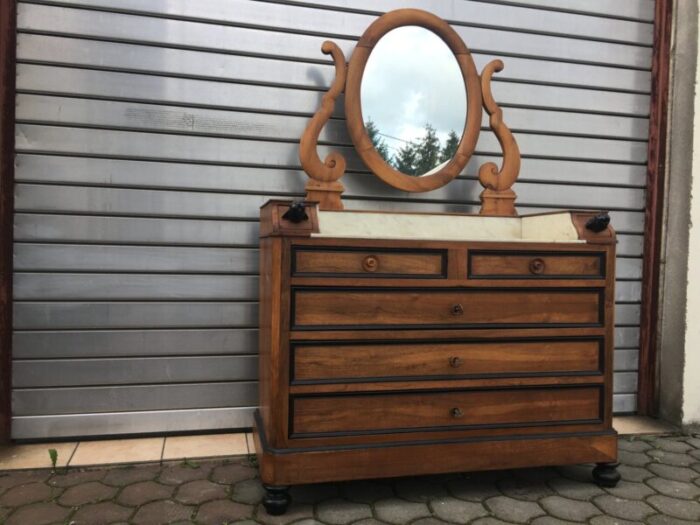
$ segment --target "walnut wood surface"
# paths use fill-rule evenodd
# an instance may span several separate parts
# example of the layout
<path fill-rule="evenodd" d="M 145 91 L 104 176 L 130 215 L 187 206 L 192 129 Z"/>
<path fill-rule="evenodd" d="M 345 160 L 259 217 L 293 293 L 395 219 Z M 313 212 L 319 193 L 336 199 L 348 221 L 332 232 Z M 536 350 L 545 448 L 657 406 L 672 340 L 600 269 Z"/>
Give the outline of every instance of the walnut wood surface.
<path fill-rule="evenodd" d="M 565 388 L 495 390 L 477 391 L 454 391 L 367 395 L 348 395 L 321 397 L 301 397 L 293 399 L 292 434 L 312 434 L 336 432 L 360 432 L 432 427 L 449 427 L 548 423 L 564 421 L 587 421 L 601 419 L 600 408 L 600 389 L 596 387 L 571 387 Z"/>
<path fill-rule="evenodd" d="M 354 274 L 368 276 L 392 275 L 401 276 L 432 276 L 439 277 L 444 275 L 444 269 L 447 253 L 393 252 L 371 251 L 295 250 L 294 255 L 294 274 Z"/>
<path fill-rule="evenodd" d="M 310 289 L 293 290 L 294 312 L 293 325 L 297 327 L 403 325 L 494 325 L 553 324 L 592 325 L 600 322 L 600 296 L 598 290 L 564 291 L 534 291 L 518 289 L 448 291 L 444 290 L 419 291 L 375 290 L 347 290 L 317 291 Z"/>
<path fill-rule="evenodd" d="M 479 77 L 471 53 L 460 37 L 448 23 L 433 14 L 415 9 L 400 9 L 383 14 L 369 26 L 360 39 L 349 62 L 345 94 L 345 112 L 349 134 L 358 154 L 370 170 L 385 182 L 395 188 L 412 192 L 425 192 L 443 186 L 455 178 L 463 170 L 474 151 L 479 136 L 482 114 L 482 101 Z M 441 38 L 454 54 L 465 84 L 467 112 L 463 133 L 455 155 L 444 167 L 432 174 L 418 177 L 403 174 L 390 166 L 375 149 L 365 127 L 360 93 L 363 74 L 368 60 L 376 43 L 387 33 L 393 29 L 408 25 L 425 27 Z"/>
<path fill-rule="evenodd" d="M 563 255 L 535 253 L 522 255 L 512 253 L 503 253 L 499 254 L 489 253 L 469 252 L 470 277 L 487 277 L 491 276 L 544 278 L 551 277 L 603 277 L 604 268 L 601 267 L 601 258 L 597 255 Z"/>
<path fill-rule="evenodd" d="M 320 381 L 327 380 L 414 377 L 428 378 L 432 376 L 471 376 L 489 374 L 518 374 L 529 373 L 548 374 L 574 372 L 599 372 L 602 357 L 600 343 L 596 340 L 573 341 L 569 340 L 559 341 L 547 341 L 452 342 L 384 344 L 345 344 L 295 345 L 293 355 L 293 381 Z"/>

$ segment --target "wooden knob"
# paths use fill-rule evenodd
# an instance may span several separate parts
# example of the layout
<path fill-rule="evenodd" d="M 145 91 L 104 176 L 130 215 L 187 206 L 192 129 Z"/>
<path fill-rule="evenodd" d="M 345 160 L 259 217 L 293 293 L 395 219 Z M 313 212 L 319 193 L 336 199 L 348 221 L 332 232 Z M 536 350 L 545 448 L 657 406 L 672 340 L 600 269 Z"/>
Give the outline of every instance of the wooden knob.
<path fill-rule="evenodd" d="M 462 358 L 456 357 L 450 357 L 449 359 L 449 363 L 450 367 L 455 368 L 457 368 L 461 366 L 463 362 Z"/>
<path fill-rule="evenodd" d="M 362 263 L 363 269 L 368 272 L 375 272 L 379 267 L 379 261 L 376 256 L 370 255 L 365 258 Z"/>
<path fill-rule="evenodd" d="M 543 273 L 545 269 L 545 263 L 541 258 L 536 258 L 531 261 L 530 260 L 529 269 L 532 274 L 538 275 Z"/>
<path fill-rule="evenodd" d="M 464 313 L 464 309 L 462 305 L 460 304 L 454 304 L 451 308 L 451 313 L 456 316 L 458 315 L 462 315 Z"/>
<path fill-rule="evenodd" d="M 450 412 L 453 418 L 459 418 L 463 417 L 464 413 L 463 412 L 460 408 L 456 407 L 457 408 L 452 408 Z"/>

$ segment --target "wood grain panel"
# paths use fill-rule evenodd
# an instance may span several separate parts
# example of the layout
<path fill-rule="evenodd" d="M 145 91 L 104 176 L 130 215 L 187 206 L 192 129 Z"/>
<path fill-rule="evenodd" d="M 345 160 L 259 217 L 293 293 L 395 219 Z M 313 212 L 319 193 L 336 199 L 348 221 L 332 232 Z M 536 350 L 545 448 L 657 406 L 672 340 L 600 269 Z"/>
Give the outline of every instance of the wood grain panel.
<path fill-rule="evenodd" d="M 566 255 L 535 253 L 529 253 L 517 254 L 509 253 L 469 252 L 469 276 L 478 278 L 493 277 L 555 278 L 578 277 L 592 277 L 599 278 L 604 277 L 604 263 L 600 254 L 583 255 L 579 254 Z"/>
<path fill-rule="evenodd" d="M 541 375 L 565 372 L 580 372 L 597 373 L 600 369 L 600 340 L 540 341 L 454 342 L 387 344 L 341 344 L 297 345 L 293 352 L 293 382 L 336 381 L 345 379 L 419 377 L 427 378 L 445 376 L 452 377 L 500 374 L 517 375 L 534 373 Z"/>
<path fill-rule="evenodd" d="M 596 420 L 600 418 L 600 387 L 575 387 L 569 388 L 495 390 L 491 391 L 460 391 L 427 393 L 309 397 L 300 397 L 293 400 L 293 435 L 342 432 L 363 432 L 440 427 L 495 426 L 534 424 Z"/>
<path fill-rule="evenodd" d="M 446 268 L 446 252 L 425 253 L 407 252 L 388 252 L 365 250 L 349 251 L 331 250 L 304 250 L 298 249 L 294 251 L 293 262 L 293 275 L 311 274 L 328 274 L 345 275 L 352 274 L 368 276 L 401 276 L 444 277 Z"/>
<path fill-rule="evenodd" d="M 475 289 L 455 291 L 435 290 L 411 290 L 373 289 L 363 290 L 329 289 L 323 290 L 301 289 L 294 291 L 294 311 L 292 315 L 294 328 L 361 327 L 365 326 L 476 325 L 595 325 L 601 322 L 601 301 L 599 289 L 545 291 L 501 289 L 489 290 Z"/>

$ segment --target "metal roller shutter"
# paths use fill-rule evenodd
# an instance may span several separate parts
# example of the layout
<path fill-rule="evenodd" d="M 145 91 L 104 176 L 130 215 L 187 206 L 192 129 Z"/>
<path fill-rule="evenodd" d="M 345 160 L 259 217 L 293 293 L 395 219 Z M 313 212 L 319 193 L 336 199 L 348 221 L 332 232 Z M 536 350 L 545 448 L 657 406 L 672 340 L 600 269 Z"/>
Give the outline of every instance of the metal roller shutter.
<path fill-rule="evenodd" d="M 297 2 L 234 0 L 44 0 L 19 4 L 17 85 L 13 438 L 20 439 L 247 427 L 256 398 L 258 207 L 271 196 L 302 196 L 306 178 L 297 161 L 297 140 L 334 74 L 330 61 L 319 52 L 323 39 L 333 38 L 349 56 L 356 39 L 381 10 L 412 6 L 431 11 L 451 22 L 473 52 L 478 68 L 496 56 L 505 59 L 506 69 L 494 78 L 493 91 L 520 143 L 524 164 L 516 188 L 521 213 L 561 208 L 609 208 L 619 236 L 616 316 L 615 411 L 634 412 L 636 388 L 653 13 L 653 0 L 483 0 L 325 0 Z M 339 148 L 348 156 L 349 172 L 343 179 L 347 208 L 473 212 L 479 190 L 475 175 L 478 165 L 498 155 L 499 145 L 491 133 L 482 133 L 475 157 L 459 180 L 437 191 L 410 195 L 393 191 L 368 173 L 351 150 L 340 103 L 335 117 L 322 132 L 323 147 Z"/>

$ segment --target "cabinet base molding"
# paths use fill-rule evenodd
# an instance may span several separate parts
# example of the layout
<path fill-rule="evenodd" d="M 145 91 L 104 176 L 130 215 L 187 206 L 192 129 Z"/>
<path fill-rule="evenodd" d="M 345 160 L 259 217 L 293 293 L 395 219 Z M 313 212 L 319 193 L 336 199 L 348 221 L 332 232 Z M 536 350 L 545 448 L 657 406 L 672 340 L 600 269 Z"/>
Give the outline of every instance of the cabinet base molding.
<path fill-rule="evenodd" d="M 254 437 L 261 477 L 263 484 L 289 485 L 373 478 L 380 478 L 447 473 L 592 463 L 605 464 L 598 467 L 599 477 L 608 479 L 610 472 L 616 473 L 613 466 L 617 456 L 617 435 L 616 431 L 538 436 L 510 436 L 503 438 L 472 438 L 452 441 L 398 442 L 371 445 L 274 449 L 268 445 L 259 413 L 255 412 Z"/>

